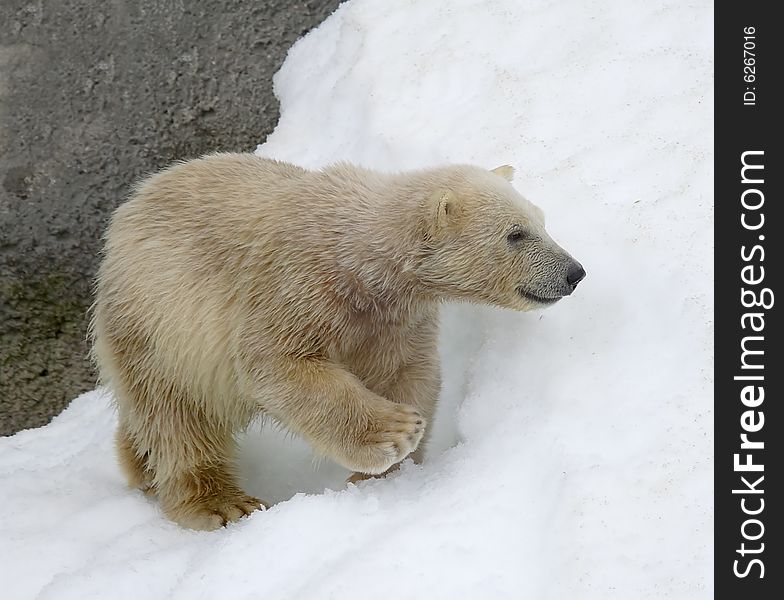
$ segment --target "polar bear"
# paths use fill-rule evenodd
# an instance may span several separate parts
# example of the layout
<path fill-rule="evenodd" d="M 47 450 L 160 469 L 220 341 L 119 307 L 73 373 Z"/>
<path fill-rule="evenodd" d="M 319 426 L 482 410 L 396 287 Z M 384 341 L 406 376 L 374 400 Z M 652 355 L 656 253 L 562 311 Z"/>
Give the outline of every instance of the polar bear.
<path fill-rule="evenodd" d="M 542 212 L 518 194 L 510 183 L 513 169 L 505 165 L 492 171 L 474 166 L 458 165 L 401 173 L 381 173 L 343 163 L 315 171 L 249 154 L 217 154 L 174 165 L 140 183 L 131 199 L 117 209 L 106 232 L 104 255 L 97 279 L 91 326 L 93 353 L 103 383 L 113 390 L 119 415 L 117 446 L 121 465 L 131 485 L 158 496 L 165 514 L 182 526 L 209 531 L 263 506 L 239 487 L 233 469 L 234 435 L 261 412 L 306 439 L 315 450 L 363 476 L 385 473 L 409 455 L 420 462 L 441 386 L 437 348 L 438 307 L 443 300 L 461 300 L 523 310 L 545 307 L 570 294 L 585 275 L 583 267 L 546 234 Z"/>

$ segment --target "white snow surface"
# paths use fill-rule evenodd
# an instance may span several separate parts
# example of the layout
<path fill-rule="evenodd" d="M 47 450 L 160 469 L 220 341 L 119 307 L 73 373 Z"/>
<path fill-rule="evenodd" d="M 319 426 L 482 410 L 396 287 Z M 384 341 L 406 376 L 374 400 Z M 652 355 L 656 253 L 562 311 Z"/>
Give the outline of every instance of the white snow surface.
<path fill-rule="evenodd" d="M 408 462 L 390 478 L 345 487 L 346 471 L 327 461 L 317 464 L 304 443 L 278 431 L 254 429 L 241 439 L 241 466 L 246 490 L 278 504 L 215 533 L 187 531 L 164 519 L 157 504 L 125 486 L 113 455 L 114 414 L 105 391 L 84 394 L 48 426 L 0 440 L 0 571 L 4 598 L 268 598 L 283 599 L 338 598 L 692 599 L 712 597 L 712 109 L 712 4 L 631 0 L 582 1 L 351 0 L 293 47 L 274 84 L 281 103 L 281 123 L 257 153 L 316 168 L 340 159 L 387 171 L 457 162 L 517 167 L 516 187 L 546 212 L 549 232 L 585 266 L 588 276 L 573 296 L 540 313 L 519 313 L 462 305 L 444 309 L 441 346 L 445 384 L 428 459 L 421 467 Z"/>

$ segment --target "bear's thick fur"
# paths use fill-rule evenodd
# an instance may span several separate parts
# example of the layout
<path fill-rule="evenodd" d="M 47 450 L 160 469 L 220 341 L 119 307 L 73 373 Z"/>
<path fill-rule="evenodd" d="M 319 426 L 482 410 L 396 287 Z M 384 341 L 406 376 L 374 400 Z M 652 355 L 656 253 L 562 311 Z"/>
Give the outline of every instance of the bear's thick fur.
<path fill-rule="evenodd" d="M 460 299 L 524 310 L 546 305 L 571 292 L 585 272 L 544 231 L 542 214 L 510 186 L 511 166 L 489 171 L 474 166 L 454 166 L 388 175 L 341 163 L 317 172 L 247 154 L 217 154 L 171 167 L 141 183 L 132 198 L 117 209 L 105 237 L 105 254 L 98 278 L 92 324 L 94 355 L 104 383 L 113 389 L 119 413 L 117 443 L 121 464 L 131 484 L 158 496 L 168 517 L 194 529 L 214 529 L 260 507 L 261 503 L 239 488 L 233 470 L 234 434 L 262 412 L 308 440 L 315 450 L 360 474 L 382 474 L 410 454 L 419 461 L 440 388 L 437 336 L 438 305 L 444 299 Z"/>

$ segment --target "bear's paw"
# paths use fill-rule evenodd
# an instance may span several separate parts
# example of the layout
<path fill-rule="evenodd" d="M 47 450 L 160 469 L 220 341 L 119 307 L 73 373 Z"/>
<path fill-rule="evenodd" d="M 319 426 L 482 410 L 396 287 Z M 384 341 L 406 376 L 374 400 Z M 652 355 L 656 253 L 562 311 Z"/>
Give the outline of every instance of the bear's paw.
<path fill-rule="evenodd" d="M 356 450 L 354 470 L 371 474 L 383 473 L 417 449 L 425 431 L 426 419 L 412 406 L 387 402 L 383 408 L 374 412 L 373 417 Z"/>

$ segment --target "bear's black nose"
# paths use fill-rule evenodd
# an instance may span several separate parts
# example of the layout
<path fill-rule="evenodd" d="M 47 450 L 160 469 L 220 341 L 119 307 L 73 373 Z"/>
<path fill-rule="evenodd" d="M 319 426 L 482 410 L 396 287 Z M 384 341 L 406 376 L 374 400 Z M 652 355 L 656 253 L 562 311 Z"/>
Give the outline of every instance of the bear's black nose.
<path fill-rule="evenodd" d="M 572 289 L 572 290 L 576 287 L 579 282 L 583 280 L 586 275 L 585 271 L 582 266 L 578 263 L 574 263 L 569 269 L 566 276 L 567 282 Z"/>

